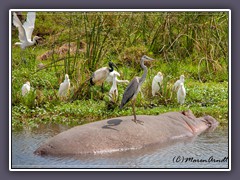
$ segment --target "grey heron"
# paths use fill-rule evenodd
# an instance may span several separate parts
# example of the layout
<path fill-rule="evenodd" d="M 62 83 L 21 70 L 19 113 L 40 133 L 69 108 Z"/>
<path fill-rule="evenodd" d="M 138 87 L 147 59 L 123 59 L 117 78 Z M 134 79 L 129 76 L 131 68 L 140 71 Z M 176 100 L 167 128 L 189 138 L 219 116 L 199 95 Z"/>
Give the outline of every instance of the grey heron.
<path fill-rule="evenodd" d="M 24 84 L 23 85 L 21 89 L 22 91 L 22 96 L 23 96 L 27 95 L 30 91 L 30 82 L 28 81 Z"/>
<path fill-rule="evenodd" d="M 178 80 L 174 83 L 173 90 L 176 91 L 179 89 L 180 85 L 180 83 L 184 83 L 185 79 L 184 81 L 185 76 L 183 75 L 181 75 L 179 80 Z"/>
<path fill-rule="evenodd" d="M 184 85 L 185 84 L 181 82 L 179 86 L 178 92 L 177 93 L 177 97 L 178 103 L 183 104 L 185 102 L 186 92 Z"/>
<path fill-rule="evenodd" d="M 163 76 L 161 72 L 158 72 L 156 76 L 154 76 L 152 83 L 152 96 L 156 96 L 154 95 L 159 91 L 160 87 L 159 85 L 161 85 L 163 80 Z"/>
<path fill-rule="evenodd" d="M 101 85 L 102 89 L 102 93 L 103 91 L 103 84 L 107 77 L 109 76 L 110 72 L 114 71 L 114 67 L 117 68 L 117 67 L 113 62 L 109 62 L 109 64 L 108 62 L 109 68 L 107 67 L 103 67 L 95 71 L 92 75 L 90 79 L 90 84 L 93 85 Z"/>
<path fill-rule="evenodd" d="M 13 24 L 18 28 L 19 36 L 18 35 L 20 42 L 16 42 L 15 45 L 19 45 L 23 51 L 26 47 L 34 45 L 37 42 L 35 41 L 39 39 L 42 38 L 38 36 L 34 36 L 32 41 L 31 37 L 32 39 L 32 33 L 34 29 L 34 26 L 36 17 L 36 13 L 34 12 L 28 12 L 27 15 L 27 19 L 22 25 L 22 23 L 19 19 L 16 13 L 14 11 L 13 14 Z M 22 55 L 22 52 L 21 53 Z"/>
<path fill-rule="evenodd" d="M 66 97 L 68 92 L 70 88 L 70 80 L 68 74 L 65 74 L 65 78 L 64 82 L 60 84 L 59 90 L 58 93 L 59 97 Z"/>
<path fill-rule="evenodd" d="M 133 120 L 136 124 L 138 121 L 141 125 L 142 122 L 136 119 L 135 105 L 137 96 L 140 90 L 142 85 L 146 78 L 147 74 L 148 71 L 146 66 L 144 65 L 144 61 L 150 61 L 155 60 L 145 55 L 143 56 L 142 57 L 140 63 L 142 68 L 144 72 L 141 78 L 139 77 L 134 77 L 125 90 L 123 96 L 120 107 L 121 110 L 125 104 L 132 100 L 132 107 L 134 119 Z"/>

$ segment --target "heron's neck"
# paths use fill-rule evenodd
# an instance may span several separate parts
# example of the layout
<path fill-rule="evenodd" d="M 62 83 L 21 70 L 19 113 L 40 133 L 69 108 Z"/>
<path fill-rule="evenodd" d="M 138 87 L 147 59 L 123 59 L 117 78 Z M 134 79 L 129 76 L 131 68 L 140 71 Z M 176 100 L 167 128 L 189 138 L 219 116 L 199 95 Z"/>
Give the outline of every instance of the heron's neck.
<path fill-rule="evenodd" d="M 142 76 L 139 81 L 140 85 L 141 84 L 145 81 L 147 74 L 148 71 L 146 66 L 144 64 L 144 59 L 141 59 L 141 66 L 144 71 L 143 75 Z"/>

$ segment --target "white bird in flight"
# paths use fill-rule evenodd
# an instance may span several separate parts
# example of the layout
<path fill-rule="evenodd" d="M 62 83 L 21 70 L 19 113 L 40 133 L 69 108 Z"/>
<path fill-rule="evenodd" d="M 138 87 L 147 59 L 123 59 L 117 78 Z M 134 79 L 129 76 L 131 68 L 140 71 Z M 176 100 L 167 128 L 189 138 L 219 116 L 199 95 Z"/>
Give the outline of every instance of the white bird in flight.
<path fill-rule="evenodd" d="M 58 93 L 59 97 L 66 97 L 67 95 L 67 93 L 70 88 L 70 80 L 68 74 L 65 74 L 65 79 L 63 83 L 61 83 L 59 89 Z"/>
<path fill-rule="evenodd" d="M 14 44 L 19 45 L 20 45 L 21 49 L 25 49 L 26 47 L 34 45 L 37 42 L 35 41 L 41 38 L 42 37 L 36 36 L 34 36 L 32 41 L 32 38 L 31 40 L 33 29 L 34 31 L 34 26 L 36 17 L 36 13 L 34 12 L 28 12 L 27 15 L 27 20 L 22 24 L 18 17 L 16 13 L 14 11 L 13 16 L 13 24 L 18 28 L 19 34 L 19 38 L 20 42 L 17 42 Z"/>
<path fill-rule="evenodd" d="M 20 42 L 16 42 L 15 45 L 19 45 L 23 51 L 26 47 L 34 45 L 37 42 L 35 41 L 42 38 L 38 36 L 34 36 L 32 41 L 31 37 L 32 39 L 32 33 L 34 29 L 34 26 L 36 17 L 36 13 L 34 12 L 28 12 L 27 15 L 27 20 L 22 24 L 17 15 L 14 11 L 13 14 L 13 24 L 18 28 L 19 36 L 18 35 Z"/>
<path fill-rule="evenodd" d="M 152 85 L 152 96 L 156 96 L 155 95 L 160 89 L 159 83 L 161 85 L 163 80 L 163 76 L 161 72 L 158 72 L 156 76 L 153 78 Z"/>
<path fill-rule="evenodd" d="M 184 83 L 185 80 L 183 79 L 185 78 L 184 75 L 181 75 L 179 80 L 178 80 L 174 83 L 173 90 L 176 91 L 179 89 L 180 85 L 180 83 Z"/>
<path fill-rule="evenodd" d="M 179 86 L 178 92 L 177 93 L 177 97 L 178 103 L 183 104 L 185 102 L 186 92 L 184 85 L 185 84 L 181 82 Z"/>
<path fill-rule="evenodd" d="M 30 83 L 28 80 L 25 84 L 24 83 L 21 89 L 22 91 L 22 96 L 24 96 L 30 92 Z"/>

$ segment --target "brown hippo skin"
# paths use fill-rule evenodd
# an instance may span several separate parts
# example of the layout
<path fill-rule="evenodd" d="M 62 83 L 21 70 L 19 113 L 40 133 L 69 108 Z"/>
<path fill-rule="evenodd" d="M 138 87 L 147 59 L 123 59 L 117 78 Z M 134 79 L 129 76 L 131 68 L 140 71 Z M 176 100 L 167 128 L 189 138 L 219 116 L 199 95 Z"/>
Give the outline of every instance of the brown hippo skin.
<path fill-rule="evenodd" d="M 139 149 L 148 146 L 168 142 L 186 137 L 193 137 L 210 128 L 214 128 L 219 124 L 212 116 L 206 116 L 198 118 L 195 117 L 190 110 L 182 112 L 170 112 L 155 116 L 142 115 L 138 115 L 136 119 L 143 121 L 143 125 L 137 124 L 131 120 L 134 117 L 130 116 L 120 117 L 98 121 L 84 125 L 74 127 L 51 138 L 39 147 L 34 153 L 38 155 L 75 155 L 88 154 L 103 153 L 119 151 Z"/>

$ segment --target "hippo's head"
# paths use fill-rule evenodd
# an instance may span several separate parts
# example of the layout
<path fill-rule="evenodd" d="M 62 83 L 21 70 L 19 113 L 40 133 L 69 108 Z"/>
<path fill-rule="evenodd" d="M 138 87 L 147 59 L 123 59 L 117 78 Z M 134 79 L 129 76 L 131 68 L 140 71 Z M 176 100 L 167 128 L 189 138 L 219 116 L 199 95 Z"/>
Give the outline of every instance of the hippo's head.
<path fill-rule="evenodd" d="M 182 111 L 181 113 L 191 119 L 198 119 L 202 121 L 209 127 L 208 130 L 210 130 L 210 131 L 215 129 L 218 125 L 219 124 L 217 120 L 211 116 L 207 115 L 203 117 L 197 118 L 195 117 L 191 110 L 185 110 L 187 111 Z"/>
<path fill-rule="evenodd" d="M 209 130 L 213 130 L 217 127 L 219 123 L 216 119 L 209 115 L 207 115 L 203 117 L 203 121 L 209 126 Z"/>

